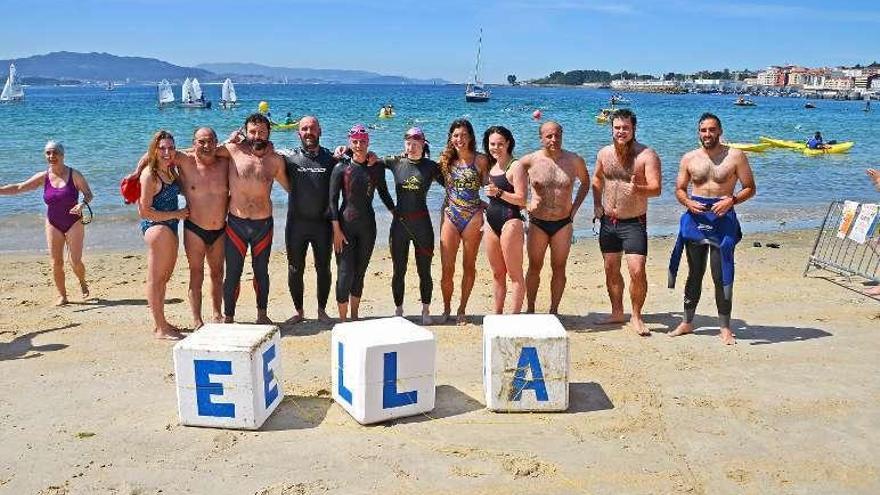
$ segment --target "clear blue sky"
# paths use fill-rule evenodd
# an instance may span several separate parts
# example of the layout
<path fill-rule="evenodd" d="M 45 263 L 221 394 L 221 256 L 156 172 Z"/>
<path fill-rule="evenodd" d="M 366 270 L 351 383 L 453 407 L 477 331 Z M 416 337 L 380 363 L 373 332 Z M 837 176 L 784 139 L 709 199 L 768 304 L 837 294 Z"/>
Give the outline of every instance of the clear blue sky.
<path fill-rule="evenodd" d="M 15 58 L 61 50 L 153 57 L 184 66 L 207 62 L 252 62 L 276 66 L 369 70 L 382 73 L 463 81 L 472 76 L 479 27 L 484 27 L 483 80 L 502 83 L 511 72 L 524 79 L 544 76 L 555 70 L 594 69 L 617 71 L 625 69 L 642 73 L 691 72 L 702 69 L 755 68 L 788 63 L 812 66 L 864 63 L 880 59 L 880 0 L 859 0 L 830 2 L 814 0 L 721 1 L 691 0 L 646 1 L 634 0 L 469 0 L 423 1 L 383 0 L 375 1 L 321 0 L 198 1 L 136 0 L 29 1 L 0 0 L 6 7 L 0 23 L 0 58 Z"/>

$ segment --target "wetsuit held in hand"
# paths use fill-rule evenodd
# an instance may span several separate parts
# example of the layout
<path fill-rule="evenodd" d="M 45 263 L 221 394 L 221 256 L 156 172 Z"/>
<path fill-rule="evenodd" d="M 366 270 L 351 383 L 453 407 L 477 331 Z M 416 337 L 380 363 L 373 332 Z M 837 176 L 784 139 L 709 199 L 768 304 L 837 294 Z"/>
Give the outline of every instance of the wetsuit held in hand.
<path fill-rule="evenodd" d="M 702 203 L 706 209 L 703 213 L 697 214 L 687 211 L 681 217 L 679 234 L 670 259 L 668 287 L 674 288 L 675 280 L 680 262 L 682 251 L 686 251 L 689 269 L 685 290 L 685 319 L 688 323 L 692 321 L 700 298 L 707 258 L 711 254 L 711 268 L 715 289 L 715 300 L 722 326 L 728 326 L 732 307 L 732 286 L 734 278 L 734 250 L 736 245 L 742 238 L 741 229 L 733 207 L 720 217 L 711 211 L 711 207 L 723 198 L 708 198 L 692 196 L 693 200 Z"/>
<path fill-rule="evenodd" d="M 370 167 L 346 157 L 342 159 L 332 172 L 329 189 L 329 219 L 338 221 L 347 241 L 336 257 L 338 268 L 336 286 L 337 303 L 346 303 L 350 296 L 361 297 L 367 267 L 374 247 L 376 235 L 375 213 L 372 204 L 375 190 L 378 189 L 381 198 L 386 205 L 393 204 L 384 179 L 384 168 L 377 166 Z M 342 200 L 339 206 L 340 195 Z"/>
<path fill-rule="evenodd" d="M 324 309 L 328 300 L 331 282 L 330 264 L 332 248 L 332 226 L 328 218 L 330 178 L 337 161 L 326 148 L 320 147 L 316 154 L 302 148 L 289 150 L 285 149 L 277 151 L 285 160 L 286 171 L 291 183 L 291 190 L 288 197 L 288 207 L 285 239 L 288 262 L 288 286 L 296 311 L 302 311 L 304 290 L 303 279 L 306 251 L 311 243 L 317 276 L 317 300 L 319 309 Z"/>
<path fill-rule="evenodd" d="M 442 175 L 436 162 L 426 158 L 414 161 L 404 157 L 388 157 L 381 161 L 381 165 L 392 171 L 394 178 L 397 204 L 385 202 L 386 207 L 395 213 L 390 231 L 389 244 L 393 265 L 392 288 L 395 306 L 402 306 L 404 299 L 404 290 L 410 243 L 413 244 L 420 283 L 420 295 L 422 304 L 430 304 L 433 287 L 431 276 L 431 263 L 434 246 L 434 233 L 427 205 L 427 194 L 432 182 L 436 181 L 443 186 Z"/>

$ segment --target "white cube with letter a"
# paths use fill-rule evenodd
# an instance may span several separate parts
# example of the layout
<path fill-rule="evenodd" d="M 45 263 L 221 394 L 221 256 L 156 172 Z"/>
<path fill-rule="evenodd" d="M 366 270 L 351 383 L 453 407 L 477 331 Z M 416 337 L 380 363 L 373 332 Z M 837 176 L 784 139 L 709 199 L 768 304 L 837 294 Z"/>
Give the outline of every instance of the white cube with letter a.
<path fill-rule="evenodd" d="M 567 333 L 556 316 L 545 314 L 519 314 L 515 315 L 487 315 L 483 321 L 483 355 L 485 404 L 489 410 L 510 412 L 523 411 L 565 411 L 569 406 L 569 346 Z"/>
<path fill-rule="evenodd" d="M 432 410 L 435 403 L 435 363 L 436 345 L 433 333 L 403 318 L 396 317 L 343 323 L 333 326 L 331 343 L 332 398 L 362 425 L 423 413 Z"/>
<path fill-rule="evenodd" d="M 174 346 L 173 352 L 180 422 L 185 425 L 243 429 L 258 429 L 282 401 L 283 393 L 279 378 L 281 371 L 280 332 L 277 326 L 269 325 L 222 324 L 207 324 Z"/>

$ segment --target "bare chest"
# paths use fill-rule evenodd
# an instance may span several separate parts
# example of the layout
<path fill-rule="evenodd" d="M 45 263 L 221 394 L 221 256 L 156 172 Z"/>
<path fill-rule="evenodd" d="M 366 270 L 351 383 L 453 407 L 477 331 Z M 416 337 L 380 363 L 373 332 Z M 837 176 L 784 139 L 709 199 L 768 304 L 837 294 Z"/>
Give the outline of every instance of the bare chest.
<path fill-rule="evenodd" d="M 567 170 L 565 164 L 558 164 L 550 160 L 542 160 L 531 167 L 529 171 L 529 181 L 531 186 L 538 194 L 570 191 L 573 186 L 574 175 L 573 171 Z"/>

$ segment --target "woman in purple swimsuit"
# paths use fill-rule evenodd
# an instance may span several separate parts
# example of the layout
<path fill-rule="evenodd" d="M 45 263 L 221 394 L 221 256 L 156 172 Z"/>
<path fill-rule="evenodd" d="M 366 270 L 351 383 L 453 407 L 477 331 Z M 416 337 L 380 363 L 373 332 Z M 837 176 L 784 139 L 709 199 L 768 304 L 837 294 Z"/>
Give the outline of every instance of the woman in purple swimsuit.
<path fill-rule="evenodd" d="M 480 189 L 486 182 L 488 175 L 488 162 L 485 156 L 476 152 L 476 141 L 472 125 L 465 119 L 454 120 L 450 126 L 446 145 L 440 156 L 439 165 L 446 186 L 447 194 L 442 216 L 440 237 L 442 270 L 441 289 L 444 305 L 444 318 L 448 320 L 451 313 L 451 302 L 456 259 L 459 245 L 463 245 L 461 289 L 460 301 L 457 313 L 457 324 L 466 324 L 466 306 L 476 278 L 476 259 L 479 249 L 482 231 L 484 205 L 479 196 Z"/>
<path fill-rule="evenodd" d="M 45 144 L 44 153 L 48 166 L 47 170 L 39 172 L 24 182 L 4 186 L 0 186 L 0 195 L 11 195 L 43 187 L 43 197 L 47 207 L 47 216 L 45 226 L 47 242 L 52 262 L 54 282 L 58 293 L 57 305 L 63 305 L 68 303 L 65 281 L 64 264 L 64 249 L 66 244 L 69 252 L 72 268 L 79 281 L 84 301 L 90 296 L 85 277 L 85 268 L 82 260 L 84 229 L 81 219 L 81 212 L 86 203 L 92 201 L 93 195 L 84 176 L 64 163 L 64 149 L 61 143 L 51 140 Z M 83 194 L 83 201 L 79 202 L 79 192 Z"/>
<path fill-rule="evenodd" d="M 141 194 L 138 204 L 139 213 L 142 219 L 140 226 L 148 250 L 147 267 L 146 296 L 155 323 L 154 334 L 158 339 L 177 340 L 182 338 L 179 329 L 169 324 L 164 315 L 164 303 L 167 284 L 173 273 L 178 253 L 178 222 L 188 217 L 188 208 L 178 208 L 179 187 L 177 170 L 172 165 L 177 152 L 173 136 L 168 131 L 158 131 L 152 138 L 149 145 L 146 164 L 140 175 Z"/>

